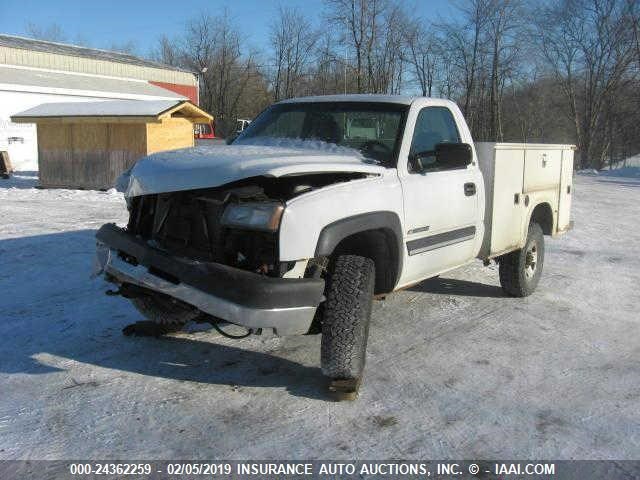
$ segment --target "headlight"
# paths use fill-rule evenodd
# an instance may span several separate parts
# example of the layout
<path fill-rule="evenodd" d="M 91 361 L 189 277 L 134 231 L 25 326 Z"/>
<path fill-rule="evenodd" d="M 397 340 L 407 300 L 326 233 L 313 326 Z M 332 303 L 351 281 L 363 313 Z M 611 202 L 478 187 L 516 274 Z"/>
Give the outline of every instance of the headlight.
<path fill-rule="evenodd" d="M 279 224 L 284 208 L 282 204 L 278 203 L 242 203 L 238 204 L 231 204 L 227 206 L 223 213 L 221 221 L 222 225 L 243 228 L 268 231 L 275 232 L 278 228 Z"/>

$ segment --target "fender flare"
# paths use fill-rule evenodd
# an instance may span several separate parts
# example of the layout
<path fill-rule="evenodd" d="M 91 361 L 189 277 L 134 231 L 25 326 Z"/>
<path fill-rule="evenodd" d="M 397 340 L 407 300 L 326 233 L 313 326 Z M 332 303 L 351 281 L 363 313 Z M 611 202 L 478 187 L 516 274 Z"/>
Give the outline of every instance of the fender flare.
<path fill-rule="evenodd" d="M 402 229 L 399 217 L 395 212 L 389 211 L 378 211 L 365 213 L 343 218 L 327 225 L 320 232 L 315 251 L 315 257 L 330 256 L 341 241 L 350 236 L 362 232 L 374 230 L 382 230 L 388 232 L 393 232 L 392 236 L 395 244 L 394 258 L 390 260 L 395 264 L 397 268 L 395 284 L 397 284 L 403 269 L 403 240 Z"/>

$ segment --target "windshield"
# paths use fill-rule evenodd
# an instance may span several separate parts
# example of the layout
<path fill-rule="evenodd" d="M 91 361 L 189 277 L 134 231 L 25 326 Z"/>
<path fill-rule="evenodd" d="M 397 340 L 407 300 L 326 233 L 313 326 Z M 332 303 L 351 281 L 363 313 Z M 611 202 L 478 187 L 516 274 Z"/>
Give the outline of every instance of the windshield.
<path fill-rule="evenodd" d="M 298 103 L 278 104 L 271 106 L 250 123 L 234 143 L 249 144 L 253 141 L 268 138 L 274 138 L 300 140 L 316 140 L 357 150 L 364 156 L 386 166 L 393 166 L 400 137 L 402 120 L 408 106 L 384 103 L 342 102 L 314 102 L 312 103 Z"/>

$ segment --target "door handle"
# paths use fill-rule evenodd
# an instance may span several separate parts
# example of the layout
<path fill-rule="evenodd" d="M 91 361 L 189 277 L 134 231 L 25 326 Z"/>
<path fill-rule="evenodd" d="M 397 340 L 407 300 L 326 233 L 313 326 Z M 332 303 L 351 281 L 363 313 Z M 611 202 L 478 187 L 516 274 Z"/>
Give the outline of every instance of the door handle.
<path fill-rule="evenodd" d="M 464 186 L 464 192 L 465 196 L 472 196 L 476 194 L 476 187 L 475 183 L 465 183 Z"/>

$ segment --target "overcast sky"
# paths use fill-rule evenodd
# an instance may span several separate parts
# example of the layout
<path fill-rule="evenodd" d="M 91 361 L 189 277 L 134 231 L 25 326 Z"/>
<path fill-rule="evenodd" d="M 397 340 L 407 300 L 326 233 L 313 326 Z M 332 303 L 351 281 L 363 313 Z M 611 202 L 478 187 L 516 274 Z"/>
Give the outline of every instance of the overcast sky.
<path fill-rule="evenodd" d="M 246 37 L 250 46 L 259 50 L 265 50 L 264 44 L 268 39 L 269 24 L 276 13 L 279 5 L 297 6 L 319 26 L 324 6 L 323 0 L 237 0 L 233 1 L 211 0 L 156 0 L 152 1 L 124 0 L 0 0 L 0 33 L 26 36 L 26 26 L 30 22 L 45 29 L 54 23 L 61 27 L 68 43 L 84 43 L 96 48 L 108 48 L 115 44 L 124 44 L 130 41 L 135 43 L 138 54 L 147 54 L 159 36 L 165 34 L 171 37 L 181 33 L 187 20 L 202 11 L 206 11 L 214 15 L 222 13 L 227 6 L 233 22 Z M 416 15 L 424 18 L 435 19 L 452 15 L 448 0 L 409 0 Z"/>

